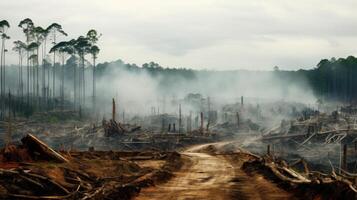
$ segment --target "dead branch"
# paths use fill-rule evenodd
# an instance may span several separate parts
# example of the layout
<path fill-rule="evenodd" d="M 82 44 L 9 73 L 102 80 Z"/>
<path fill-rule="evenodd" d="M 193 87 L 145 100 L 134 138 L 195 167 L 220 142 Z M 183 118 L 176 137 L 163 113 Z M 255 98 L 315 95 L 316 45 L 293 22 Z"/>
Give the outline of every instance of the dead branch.
<path fill-rule="evenodd" d="M 12 194 L 7 194 L 7 196 L 21 199 L 67 199 L 73 196 L 79 191 L 80 187 L 80 185 L 78 185 L 77 189 L 73 192 L 69 194 L 62 196 L 38 196 L 28 195 Z"/>

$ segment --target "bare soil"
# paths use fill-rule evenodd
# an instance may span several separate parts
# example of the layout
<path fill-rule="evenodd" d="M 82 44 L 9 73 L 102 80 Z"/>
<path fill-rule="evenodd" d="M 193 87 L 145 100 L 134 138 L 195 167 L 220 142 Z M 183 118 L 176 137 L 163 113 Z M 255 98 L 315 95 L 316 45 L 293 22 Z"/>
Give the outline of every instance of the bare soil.
<path fill-rule="evenodd" d="M 182 156 L 184 163 L 183 167 L 178 171 L 174 173 L 174 178 L 164 184 L 159 185 L 143 189 L 140 194 L 136 199 L 140 200 L 153 199 L 210 199 L 214 200 L 225 199 L 295 199 L 294 195 L 282 189 L 277 185 L 258 174 L 250 175 L 244 172 L 241 168 L 243 163 L 251 159 L 251 155 L 244 153 L 229 154 L 223 155 L 224 154 L 216 155 L 217 152 L 223 153 L 218 149 L 226 148 L 229 143 L 217 143 L 194 146 L 182 152 Z"/>

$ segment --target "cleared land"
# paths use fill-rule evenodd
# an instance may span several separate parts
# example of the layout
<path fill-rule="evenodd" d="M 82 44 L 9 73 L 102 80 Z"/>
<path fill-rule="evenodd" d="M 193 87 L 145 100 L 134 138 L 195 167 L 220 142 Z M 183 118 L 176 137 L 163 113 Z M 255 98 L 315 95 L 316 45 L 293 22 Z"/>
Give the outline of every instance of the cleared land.
<path fill-rule="evenodd" d="M 238 199 L 284 199 L 293 197 L 293 195 L 283 190 L 273 183 L 267 180 L 262 175 L 255 175 L 251 176 L 244 172 L 241 168 L 244 162 L 250 159 L 250 155 L 242 153 L 239 157 L 234 157 L 219 155 L 210 155 L 209 151 L 212 144 L 217 148 L 223 147 L 227 142 L 221 143 L 217 143 L 194 146 L 182 152 L 184 163 L 183 167 L 178 172 L 174 173 L 175 177 L 166 183 L 153 187 L 143 189 L 137 199 L 141 200 L 152 199 Z"/>

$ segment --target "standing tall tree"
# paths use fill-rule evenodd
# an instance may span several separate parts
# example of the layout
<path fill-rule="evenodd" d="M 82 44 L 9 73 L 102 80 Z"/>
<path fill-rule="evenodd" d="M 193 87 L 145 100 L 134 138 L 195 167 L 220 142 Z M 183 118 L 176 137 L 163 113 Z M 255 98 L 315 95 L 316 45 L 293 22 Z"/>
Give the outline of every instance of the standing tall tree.
<path fill-rule="evenodd" d="M 52 33 L 53 39 L 53 45 L 56 45 L 56 42 L 58 34 L 60 34 L 66 36 L 67 36 L 67 33 L 64 32 L 61 25 L 57 23 L 54 23 L 50 25 L 46 30 L 48 33 Z M 55 93 L 56 89 L 55 90 L 56 78 L 56 72 L 55 68 L 56 58 L 56 51 L 53 51 L 53 61 L 52 84 L 52 96 L 55 97 Z"/>
<path fill-rule="evenodd" d="M 62 81 L 61 95 L 62 109 L 64 105 L 64 91 L 65 83 L 64 85 L 65 73 L 65 61 L 67 56 L 70 56 L 74 54 L 74 49 L 72 45 L 71 41 L 67 42 L 66 42 L 65 46 L 59 51 L 62 53 L 62 72 L 61 83 Z"/>
<path fill-rule="evenodd" d="M 100 51 L 99 47 L 95 45 L 93 46 L 91 46 L 90 50 L 89 48 L 89 52 L 92 56 L 93 62 L 93 92 L 92 96 L 93 94 L 93 108 L 95 112 L 96 110 L 96 60 L 98 55 Z"/>
<path fill-rule="evenodd" d="M 5 59 L 5 41 L 10 38 L 6 34 L 7 30 L 10 26 L 9 22 L 5 20 L 1 20 L 0 23 L 0 31 L 1 43 L 1 47 L 0 52 L 1 50 L 0 57 L 0 80 L 1 96 L 2 100 L 3 98 L 5 87 L 5 63 L 4 65 Z"/>
<path fill-rule="evenodd" d="M 36 53 L 38 48 L 39 48 L 39 45 L 36 41 L 32 42 L 27 46 L 27 50 L 30 54 L 29 59 L 30 66 L 32 66 L 32 68 L 30 70 L 30 83 L 32 87 L 32 97 L 31 101 L 33 101 L 36 94 L 36 70 L 38 63 L 36 59 L 38 59 L 38 54 Z"/>
<path fill-rule="evenodd" d="M 79 100 L 80 106 L 82 103 L 85 104 L 85 81 L 84 77 L 85 63 L 85 56 L 87 52 L 88 54 L 88 50 L 90 47 L 91 46 L 87 37 L 81 36 L 76 40 L 74 47 L 75 48 L 80 60 L 80 64 L 81 66 L 79 72 Z"/>
<path fill-rule="evenodd" d="M 42 53 L 42 63 L 41 61 L 42 69 L 42 97 L 45 101 L 46 96 L 47 98 L 46 91 L 47 91 L 46 86 L 46 67 L 45 62 L 46 64 L 47 50 L 47 43 L 49 32 L 49 27 L 47 27 L 42 33 L 43 38 Z M 49 68 L 48 71 L 48 78 L 47 78 L 49 81 Z M 49 86 L 49 82 L 48 80 L 48 84 Z"/>
<path fill-rule="evenodd" d="M 26 49 L 27 48 L 25 43 L 19 40 L 15 41 L 14 40 L 14 45 L 15 45 L 13 49 L 16 53 L 17 51 L 19 56 L 19 61 L 18 78 L 18 84 L 19 92 L 18 92 L 20 95 L 22 99 L 23 97 L 23 64 L 22 66 L 23 56 L 24 52 Z"/>
<path fill-rule="evenodd" d="M 39 53 L 39 49 L 41 44 L 44 39 L 45 36 L 44 35 L 46 32 L 46 30 L 39 26 L 38 26 L 33 29 L 33 31 L 34 39 L 37 44 L 36 48 L 35 49 L 37 57 L 36 58 L 36 66 L 35 64 L 36 70 L 35 78 L 36 80 L 36 90 L 35 88 L 36 93 L 36 97 L 39 98 L 39 58 L 40 54 Z"/>
<path fill-rule="evenodd" d="M 77 64 L 76 63 L 73 67 L 73 100 L 74 110 L 76 109 L 77 101 L 77 68 Z M 74 60 L 75 59 L 76 49 L 75 47 L 77 40 L 73 39 L 69 41 L 68 40 L 67 49 L 68 50 L 66 50 L 69 54 L 73 56 Z"/>
<path fill-rule="evenodd" d="M 26 37 L 26 44 L 28 47 L 32 39 L 32 35 L 34 26 L 34 24 L 31 19 L 27 18 L 20 22 L 18 26 L 23 29 L 23 31 Z M 26 89 L 27 95 L 27 102 L 29 105 L 30 85 L 30 65 L 29 60 L 30 54 L 29 56 L 30 51 L 27 47 L 26 49 L 27 55 L 26 54 L 27 58 L 26 60 L 27 62 L 27 78 L 26 82 L 27 82 L 26 86 L 27 90 Z"/>
<path fill-rule="evenodd" d="M 60 85 L 60 91 L 61 103 L 61 107 L 63 110 L 64 102 L 64 87 L 65 67 L 65 63 L 66 57 L 67 55 L 71 55 L 75 52 L 74 51 L 72 44 L 72 41 L 67 42 L 65 41 L 61 42 L 60 42 L 51 48 L 50 53 L 54 52 L 52 51 L 57 51 L 59 55 L 61 62 L 61 66 Z"/>
<path fill-rule="evenodd" d="M 3 94 L 4 95 L 6 91 L 5 86 L 6 83 L 5 78 L 6 78 L 5 73 L 6 73 L 5 70 L 5 54 L 7 51 L 7 49 L 5 47 L 5 41 L 9 39 L 10 39 L 10 37 L 4 33 L 2 33 L 1 37 L 2 41 L 1 58 L 1 64 L 2 72 L 1 70 L 2 79 L 1 77 L 2 82 L 1 86 L 2 84 L 1 93 L 3 98 Z"/>
<path fill-rule="evenodd" d="M 87 36 L 91 44 L 91 47 L 89 48 L 89 52 L 92 56 L 93 62 L 93 75 L 92 79 L 93 87 L 93 95 L 92 93 L 93 110 L 96 111 L 96 60 L 100 50 L 98 46 L 96 44 L 98 40 L 101 35 L 98 36 L 98 34 L 96 30 L 92 29 L 93 30 L 88 31 Z"/>

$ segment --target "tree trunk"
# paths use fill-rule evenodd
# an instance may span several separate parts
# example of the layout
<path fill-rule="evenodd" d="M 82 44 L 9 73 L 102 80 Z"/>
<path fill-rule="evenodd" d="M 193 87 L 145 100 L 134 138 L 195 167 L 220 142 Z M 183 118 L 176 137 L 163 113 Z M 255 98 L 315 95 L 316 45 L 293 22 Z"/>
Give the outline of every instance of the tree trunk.
<path fill-rule="evenodd" d="M 81 61 L 79 60 L 78 66 L 78 70 L 76 70 L 77 72 L 77 77 L 75 78 L 79 79 L 76 81 L 78 82 L 77 85 L 77 92 L 76 90 L 77 96 L 77 101 L 79 102 L 77 102 L 80 107 L 81 105 L 81 96 L 82 92 L 81 88 L 82 90 L 81 82 L 82 84 L 81 73 L 82 75 L 81 70 Z M 81 56 L 79 56 L 79 59 L 81 59 Z"/>
<path fill-rule="evenodd" d="M 83 54 L 82 63 L 82 71 L 83 85 L 82 83 L 83 87 L 83 104 L 85 107 L 85 87 L 86 89 L 85 84 L 85 68 L 84 59 L 85 59 Z"/>
<path fill-rule="evenodd" d="M 96 111 L 96 60 L 94 56 L 93 61 L 93 109 L 95 113 Z"/>
<path fill-rule="evenodd" d="M 65 63 L 64 56 L 63 54 L 62 61 L 62 70 L 61 85 L 61 95 L 62 109 L 63 111 L 64 105 L 64 78 L 65 74 L 64 76 L 65 68 Z"/>
<path fill-rule="evenodd" d="M 36 71 L 36 98 L 39 98 L 39 46 L 37 49 L 37 56 Z"/>
<path fill-rule="evenodd" d="M 112 100 L 112 119 L 115 123 L 116 119 L 116 107 L 114 97 Z"/>
<path fill-rule="evenodd" d="M 47 83 L 46 92 L 46 96 L 47 104 L 49 104 L 49 100 L 50 94 L 49 95 L 50 81 L 50 72 L 51 68 L 49 65 L 47 72 Z"/>
<path fill-rule="evenodd" d="M 53 85 L 52 89 L 53 88 L 52 96 L 54 99 L 55 95 L 55 72 L 56 74 L 55 65 L 55 57 L 56 59 L 55 55 L 55 51 L 54 50 L 53 57 L 53 76 L 52 79 Z"/>
<path fill-rule="evenodd" d="M 27 104 L 29 104 L 29 100 L 30 86 L 30 74 L 29 59 L 29 52 L 27 49 L 27 86 L 26 84 L 27 90 Z"/>
<path fill-rule="evenodd" d="M 1 100 L 1 105 L 2 106 L 3 97 L 3 55 L 4 49 L 3 51 L 4 47 L 4 39 L 2 39 L 2 43 L 0 51 L 1 51 L 0 54 L 1 52 L 0 57 L 0 80 L 1 78 L 0 83 L 0 93 L 2 101 Z M 0 108 L 3 109 L 1 108 L 3 107 Z"/>
<path fill-rule="evenodd" d="M 76 109 L 76 75 L 77 77 L 76 70 L 76 65 L 74 65 L 73 70 L 73 85 L 74 83 L 73 87 L 74 86 L 73 90 L 74 88 L 74 94 L 73 92 L 74 96 L 73 94 L 74 100 L 74 109 Z"/>
<path fill-rule="evenodd" d="M 0 116 L 2 120 L 4 117 L 4 106 L 3 89 L 3 59 L 4 49 L 3 51 L 4 47 L 4 39 L 2 39 L 2 45 L 0 50 L 1 52 L 0 51 L 1 56 L 0 57 L 0 78 L 1 76 L 0 84 L 1 82 L 0 87 L 0 95 L 1 99 L 0 102 L 1 116 Z"/>
<path fill-rule="evenodd" d="M 42 83 L 41 82 L 42 86 L 42 98 L 41 102 L 44 103 L 45 95 L 45 74 L 46 76 L 45 69 L 44 60 L 46 40 L 45 39 L 45 43 L 42 47 L 42 63 L 41 61 L 42 68 L 41 66 L 42 72 L 42 77 L 41 81 Z"/>
<path fill-rule="evenodd" d="M 3 55 L 2 62 L 2 97 L 5 98 L 6 96 L 6 90 L 5 83 L 6 85 L 5 81 L 6 83 L 5 78 L 5 44 L 2 51 Z"/>
<path fill-rule="evenodd" d="M 20 49 L 19 54 L 19 92 L 21 97 L 21 101 L 23 97 L 23 87 L 22 72 L 22 53 Z"/>
<path fill-rule="evenodd" d="M 35 64 L 35 60 L 32 60 L 32 100 L 32 102 L 34 98 L 33 97 L 35 97 L 36 93 L 36 71 Z M 34 51 L 33 50 L 32 55 L 34 55 Z"/>

